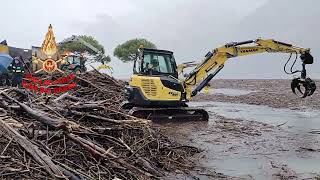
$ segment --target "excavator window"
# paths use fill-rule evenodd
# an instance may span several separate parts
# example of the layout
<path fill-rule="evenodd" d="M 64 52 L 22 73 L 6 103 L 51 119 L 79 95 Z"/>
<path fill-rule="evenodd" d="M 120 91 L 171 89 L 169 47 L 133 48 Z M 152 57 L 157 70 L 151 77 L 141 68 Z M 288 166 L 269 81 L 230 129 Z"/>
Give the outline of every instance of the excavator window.
<path fill-rule="evenodd" d="M 172 55 L 168 54 L 164 54 L 152 53 L 145 52 L 144 54 L 142 68 L 142 72 L 145 74 L 153 75 L 170 74 L 174 74 L 175 72 L 174 64 L 172 62 L 174 61 Z"/>

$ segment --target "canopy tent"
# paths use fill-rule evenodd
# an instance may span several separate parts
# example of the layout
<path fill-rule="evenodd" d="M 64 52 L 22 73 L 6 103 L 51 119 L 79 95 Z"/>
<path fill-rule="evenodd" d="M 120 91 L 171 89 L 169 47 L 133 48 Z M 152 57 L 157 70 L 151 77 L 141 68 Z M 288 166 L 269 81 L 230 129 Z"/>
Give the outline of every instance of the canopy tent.
<path fill-rule="evenodd" d="M 7 70 L 7 69 L 11 63 L 12 63 L 13 59 L 10 55 L 6 54 L 0 54 L 0 74 L 6 72 Z"/>

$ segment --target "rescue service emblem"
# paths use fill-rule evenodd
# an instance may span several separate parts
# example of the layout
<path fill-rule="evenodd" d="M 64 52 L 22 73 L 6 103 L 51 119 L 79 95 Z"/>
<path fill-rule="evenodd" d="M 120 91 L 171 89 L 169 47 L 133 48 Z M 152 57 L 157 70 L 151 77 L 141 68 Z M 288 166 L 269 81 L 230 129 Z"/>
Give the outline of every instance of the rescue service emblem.
<path fill-rule="evenodd" d="M 25 75 L 22 81 L 22 86 L 27 89 L 35 93 L 46 94 L 46 95 L 63 93 L 68 91 L 77 87 L 75 80 L 76 76 L 74 74 L 70 74 L 66 76 L 50 78 L 43 78 L 40 76 L 37 77 L 36 74 L 42 72 L 42 71 L 51 74 L 57 71 L 63 73 L 65 73 L 58 67 L 63 63 L 64 59 L 62 58 L 59 59 L 59 55 L 55 55 L 59 53 L 58 48 L 56 44 L 54 35 L 52 30 L 52 26 L 50 25 L 44 41 L 41 48 L 41 53 L 45 55 L 45 57 L 40 57 L 44 59 L 41 59 L 36 55 L 32 57 L 32 62 L 36 64 L 37 70 L 31 74 L 25 74 Z M 41 64 L 38 69 L 38 63 L 42 63 Z"/>
<path fill-rule="evenodd" d="M 57 65 L 56 61 L 55 61 L 52 59 L 48 59 L 44 61 L 43 64 L 43 70 L 48 73 L 52 73 L 57 70 Z"/>

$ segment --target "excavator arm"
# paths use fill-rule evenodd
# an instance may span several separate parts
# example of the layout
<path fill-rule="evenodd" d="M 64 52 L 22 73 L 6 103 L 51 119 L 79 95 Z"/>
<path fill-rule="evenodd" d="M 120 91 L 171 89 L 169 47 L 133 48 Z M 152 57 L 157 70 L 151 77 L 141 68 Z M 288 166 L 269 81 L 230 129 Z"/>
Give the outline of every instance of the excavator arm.
<path fill-rule="evenodd" d="M 229 43 L 221 47 L 215 49 L 211 52 L 207 53 L 204 60 L 195 67 L 195 69 L 190 72 L 185 79 L 184 82 L 186 88 L 187 96 L 187 100 L 194 96 L 206 86 L 207 86 L 211 79 L 223 68 L 226 61 L 231 58 L 241 56 L 245 56 L 263 53 L 267 52 L 270 53 L 289 53 L 291 58 L 292 54 L 298 55 L 299 53 L 302 61 L 302 70 L 293 72 L 291 67 L 291 72 L 287 74 L 292 74 L 300 72 L 301 76 L 292 80 L 291 87 L 294 93 L 297 94 L 297 89 L 300 93 L 302 98 L 309 96 L 313 94 L 316 88 L 315 83 L 311 79 L 306 77 L 306 73 L 305 64 L 313 64 L 313 58 L 310 53 L 310 49 L 306 48 L 297 47 L 290 44 L 277 41 L 270 39 L 266 40 L 262 39 L 255 40 L 251 40 L 242 42 L 235 42 Z M 305 88 L 304 93 L 301 89 L 302 85 Z M 191 88 L 196 87 L 193 89 Z"/>

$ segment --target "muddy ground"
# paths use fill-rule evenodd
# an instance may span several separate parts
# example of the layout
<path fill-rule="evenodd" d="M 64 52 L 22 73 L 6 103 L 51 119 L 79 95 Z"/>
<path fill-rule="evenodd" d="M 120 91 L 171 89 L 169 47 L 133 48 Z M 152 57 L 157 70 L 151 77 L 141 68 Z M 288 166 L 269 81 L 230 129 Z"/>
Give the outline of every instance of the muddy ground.
<path fill-rule="evenodd" d="M 291 80 L 215 80 L 211 85 L 210 95 L 201 94 L 193 99 L 196 101 L 217 101 L 222 102 L 241 103 L 257 105 L 264 105 L 277 108 L 282 108 L 299 109 L 302 107 L 308 107 L 318 109 L 320 108 L 320 94 L 318 88 L 311 98 L 302 99 L 293 94 L 291 88 L 290 89 Z M 239 96 L 237 96 L 237 92 L 233 95 L 230 96 L 223 94 L 224 90 L 228 92 L 228 89 L 232 89 L 241 90 L 238 92 Z M 317 80 L 316 83 L 320 89 L 320 80 Z"/>
<path fill-rule="evenodd" d="M 168 179 L 216 179 L 320 179 L 320 104 L 319 91 L 317 90 L 313 96 L 303 100 L 296 97 L 291 92 L 289 80 L 217 80 L 212 83 L 212 88 L 209 95 L 205 94 L 201 94 L 189 105 L 204 108 L 210 113 L 210 118 L 209 122 L 197 122 L 175 123 L 157 124 L 163 131 L 172 138 L 184 144 L 200 147 L 203 151 L 194 158 L 197 165 L 194 173 L 189 176 L 180 176 L 179 172 L 169 175 Z M 316 84 L 320 84 L 318 80 Z"/>

